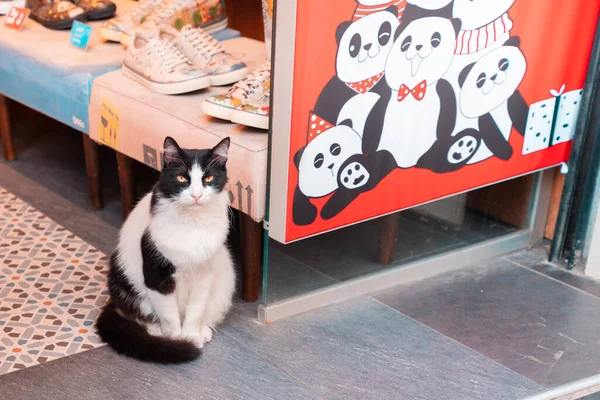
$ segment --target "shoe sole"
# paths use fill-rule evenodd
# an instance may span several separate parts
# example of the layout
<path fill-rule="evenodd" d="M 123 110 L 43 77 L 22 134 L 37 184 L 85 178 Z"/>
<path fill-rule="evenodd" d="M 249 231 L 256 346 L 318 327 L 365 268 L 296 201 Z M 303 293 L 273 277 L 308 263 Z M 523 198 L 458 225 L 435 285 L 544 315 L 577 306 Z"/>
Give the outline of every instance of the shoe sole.
<path fill-rule="evenodd" d="M 123 33 L 119 31 L 115 31 L 104 27 L 100 29 L 100 36 L 106 40 L 114 42 L 120 42 L 121 37 Z"/>
<path fill-rule="evenodd" d="M 232 113 L 235 109 L 226 106 L 222 106 L 208 101 L 204 101 L 202 107 L 203 112 L 207 115 L 220 119 L 230 121 Z"/>
<path fill-rule="evenodd" d="M 201 28 L 208 33 L 212 33 L 220 31 L 228 27 L 228 20 L 226 17 L 223 21 L 214 24 L 207 27 Z M 123 46 L 128 46 L 132 36 L 125 32 L 119 34 L 119 39 L 115 40 L 120 42 Z"/>
<path fill-rule="evenodd" d="M 91 11 L 86 14 L 87 18 L 89 21 L 93 21 L 107 19 L 111 18 L 116 12 L 116 6 L 117 5 L 113 4 L 108 6 L 103 9 L 94 11 Z"/>
<path fill-rule="evenodd" d="M 181 82 L 165 83 L 160 83 L 149 80 L 140 75 L 123 64 L 122 73 L 129 78 L 143 85 L 152 91 L 159 94 L 170 95 L 182 94 L 204 89 L 210 86 L 210 78 L 207 76 L 196 78 Z"/>
<path fill-rule="evenodd" d="M 260 129 L 267 130 L 269 129 L 269 117 L 247 112 L 240 110 L 234 110 L 231 115 L 231 122 L 237 123 L 243 125 Z"/>
<path fill-rule="evenodd" d="M 237 70 L 222 74 L 216 75 L 210 75 L 211 81 L 212 86 L 220 86 L 229 85 L 237 82 L 245 78 L 249 73 L 248 68 L 242 68 Z"/>
<path fill-rule="evenodd" d="M 53 22 L 43 21 L 39 19 L 32 15 L 30 18 L 45 27 L 49 29 L 56 30 L 66 30 L 71 29 L 72 25 L 74 21 L 87 22 L 86 14 L 81 14 L 71 19 L 63 20 Z"/>

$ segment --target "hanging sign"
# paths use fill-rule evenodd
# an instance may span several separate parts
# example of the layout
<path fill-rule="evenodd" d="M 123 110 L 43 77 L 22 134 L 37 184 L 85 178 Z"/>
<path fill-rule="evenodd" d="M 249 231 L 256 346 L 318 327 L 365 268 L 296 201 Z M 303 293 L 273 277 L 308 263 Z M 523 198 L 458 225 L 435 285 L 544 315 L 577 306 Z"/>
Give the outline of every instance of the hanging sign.
<path fill-rule="evenodd" d="M 568 160 L 600 8 L 600 0 L 551 1 L 545 0 L 391 0 L 301 0 L 278 8 L 277 14 L 270 208 L 270 236 L 282 242 L 289 242 L 554 166 Z"/>

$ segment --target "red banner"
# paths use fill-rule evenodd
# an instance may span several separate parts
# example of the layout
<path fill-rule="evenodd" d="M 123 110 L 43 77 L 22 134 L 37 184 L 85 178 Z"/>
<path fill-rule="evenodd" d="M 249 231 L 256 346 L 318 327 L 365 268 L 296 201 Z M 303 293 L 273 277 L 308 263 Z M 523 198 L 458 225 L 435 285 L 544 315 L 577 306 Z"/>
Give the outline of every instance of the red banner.
<path fill-rule="evenodd" d="M 556 165 L 568 160 L 600 7 L 600 0 L 497 0 L 493 1 L 447 0 L 358 0 L 303 0 L 297 2 L 297 11 L 285 241 L 295 240 Z"/>

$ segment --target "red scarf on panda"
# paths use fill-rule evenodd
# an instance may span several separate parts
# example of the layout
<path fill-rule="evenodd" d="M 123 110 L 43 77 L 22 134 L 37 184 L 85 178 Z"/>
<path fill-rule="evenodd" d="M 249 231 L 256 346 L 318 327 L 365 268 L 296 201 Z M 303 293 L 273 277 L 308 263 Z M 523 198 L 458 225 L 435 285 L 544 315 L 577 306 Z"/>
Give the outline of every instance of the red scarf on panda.
<path fill-rule="evenodd" d="M 455 54 L 458 55 L 472 54 L 484 49 L 485 49 L 493 44 L 503 35 L 510 32 L 513 26 L 513 22 L 509 17 L 507 13 L 504 13 L 501 17 L 482 27 L 472 30 L 461 30 L 457 36 L 456 43 Z"/>

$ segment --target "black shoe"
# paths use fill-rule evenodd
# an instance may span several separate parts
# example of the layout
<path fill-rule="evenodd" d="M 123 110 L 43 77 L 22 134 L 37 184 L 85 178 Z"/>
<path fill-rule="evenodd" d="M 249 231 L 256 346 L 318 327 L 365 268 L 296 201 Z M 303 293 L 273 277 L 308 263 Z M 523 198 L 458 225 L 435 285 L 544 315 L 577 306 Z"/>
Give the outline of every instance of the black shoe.
<path fill-rule="evenodd" d="M 112 18 L 116 12 L 116 4 L 115 4 L 109 0 L 72 0 L 75 5 L 83 9 L 88 20 L 99 20 Z"/>
<path fill-rule="evenodd" d="M 30 18 L 47 28 L 57 30 L 61 30 L 70 29 L 74 21 L 87 21 L 84 10 L 81 8 L 68 1 L 62 0 L 32 0 L 28 5 L 31 10 Z"/>

